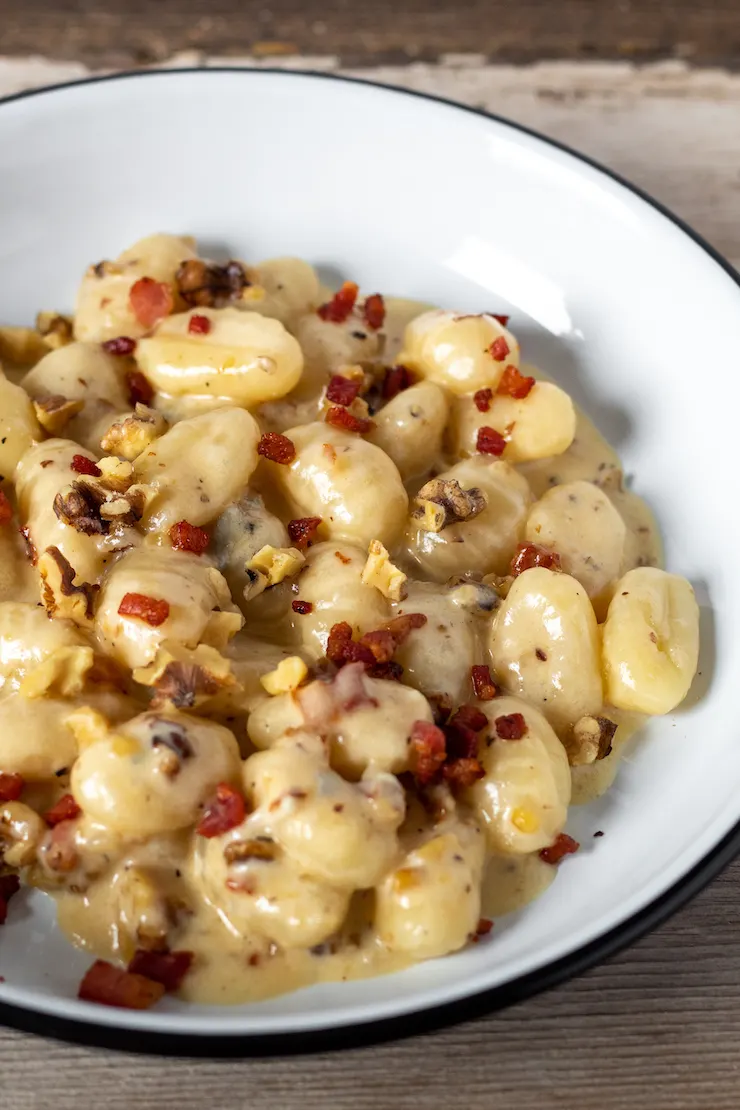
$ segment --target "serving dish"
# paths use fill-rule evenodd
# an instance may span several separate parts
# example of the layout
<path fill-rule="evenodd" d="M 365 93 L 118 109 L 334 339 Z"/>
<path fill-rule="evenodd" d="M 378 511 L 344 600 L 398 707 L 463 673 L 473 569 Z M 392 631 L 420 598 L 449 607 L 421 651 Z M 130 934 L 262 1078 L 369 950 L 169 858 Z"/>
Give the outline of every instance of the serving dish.
<path fill-rule="evenodd" d="M 730 271 L 666 215 L 596 167 L 510 125 L 451 105 L 378 87 L 299 74 L 240 71 L 127 76 L 8 100 L 0 113 L 4 157 L 0 178 L 4 319 L 19 323 L 32 319 L 41 298 L 62 309 L 71 303 L 70 279 L 109 244 L 129 242 L 152 227 L 193 230 L 202 242 L 246 258 L 295 252 L 327 267 L 327 279 L 352 275 L 364 284 L 447 305 L 512 312 L 528 357 L 546 368 L 582 405 L 623 456 L 662 525 L 670 568 L 692 579 L 703 607 L 701 671 L 686 709 L 652 725 L 605 800 L 576 814 L 572 829 L 585 844 L 597 829 L 606 834 L 571 863 L 545 897 L 497 929 L 494 943 L 384 979 L 319 987 L 246 1008 L 184 1007 L 171 999 L 148 1015 L 102 1010 L 74 1000 L 87 957 L 71 954 L 42 898 L 29 898 L 0 939 L 3 1016 L 10 1024 L 128 1047 L 210 1052 L 278 1051 L 392 1035 L 511 1001 L 557 981 L 640 934 L 700 887 L 736 850 L 738 810 L 734 797 L 740 766 L 732 729 L 733 622 L 740 600 L 730 558 L 738 528 L 726 514 L 732 483 L 731 383 L 720 368 L 740 337 L 736 283 Z M 423 178 L 413 152 L 421 147 L 431 155 Z M 362 173 L 369 154 L 389 172 Z M 206 104 L 220 105 L 217 126 Z M 722 388 L 707 386 L 706 367 Z M 259 98 L 259 119 L 246 111 Z M 711 420 L 696 417 L 711 404 Z"/>

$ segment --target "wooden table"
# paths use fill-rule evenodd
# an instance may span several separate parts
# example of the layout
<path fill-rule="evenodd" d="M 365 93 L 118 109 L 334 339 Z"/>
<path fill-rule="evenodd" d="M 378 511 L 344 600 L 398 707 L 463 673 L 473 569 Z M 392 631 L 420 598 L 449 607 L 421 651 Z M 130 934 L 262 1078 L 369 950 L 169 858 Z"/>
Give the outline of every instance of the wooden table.
<path fill-rule="evenodd" d="M 260 1061 L 193 1061 L 126 1056 L 52 1043 L 0 1028 L 0 1110 L 132 1110 L 242 1110 L 435 1110 L 500 1108 L 522 1110 L 736 1110 L 740 1105 L 740 947 L 737 920 L 740 909 L 740 861 L 684 911 L 651 936 L 609 963 L 554 991 L 487 1019 L 395 1044 L 331 1055 Z M 674 59 L 637 69 L 630 63 L 544 62 L 520 69 L 490 65 L 484 58 L 444 56 L 435 63 L 380 67 L 363 56 L 362 75 L 436 92 L 485 107 L 531 125 L 607 163 L 667 203 L 735 263 L 740 262 L 740 77 L 717 70 L 690 70 Z M 111 47 L 73 50 L 74 36 L 68 28 L 55 41 L 72 60 L 0 58 L 0 94 L 24 86 L 81 76 L 87 61 L 111 64 Z M 9 25 L 9 50 L 32 49 L 20 15 L 25 0 L 0 0 L 0 9 L 11 17 L 0 30 L 0 50 Z M 284 63 L 336 68 L 335 58 L 286 58 Z M 209 57 L 190 51 L 175 62 L 203 65 Z M 88 4 L 49 3 L 56 13 Z M 735 4 L 718 4 L 720 26 Z M 585 4 L 569 0 L 557 10 L 582 10 Z M 131 47 L 131 33 L 120 38 L 124 51 Z M 174 35 L 174 47 L 191 46 Z M 224 3 L 213 3 L 215 21 Z M 520 8 L 542 8 L 529 0 Z"/>

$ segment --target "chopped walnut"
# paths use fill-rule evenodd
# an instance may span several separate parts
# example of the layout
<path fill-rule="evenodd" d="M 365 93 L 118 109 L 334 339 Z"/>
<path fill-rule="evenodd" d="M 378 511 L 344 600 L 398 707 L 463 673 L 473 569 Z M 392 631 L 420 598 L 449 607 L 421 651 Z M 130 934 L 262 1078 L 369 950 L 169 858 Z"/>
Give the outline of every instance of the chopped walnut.
<path fill-rule="evenodd" d="M 33 405 L 38 422 L 49 434 L 56 435 L 64 429 L 71 419 L 82 411 L 86 402 L 82 400 L 68 400 L 64 395 L 50 395 L 34 400 Z"/>
<path fill-rule="evenodd" d="M 83 475 L 57 493 L 53 505 L 56 516 L 65 524 L 86 535 L 107 534 L 112 523 L 124 526 L 133 526 L 142 518 L 147 504 L 153 495 L 150 485 L 131 484 L 134 473 L 130 463 L 113 458 L 105 458 L 99 464 L 100 475 Z"/>
<path fill-rule="evenodd" d="M 416 498 L 417 507 L 412 514 L 412 519 L 418 522 L 425 531 L 439 532 L 449 525 L 472 519 L 483 511 L 487 505 L 487 497 L 477 486 L 466 490 L 462 488 L 457 480 L 449 479 L 433 478 L 420 489 Z"/>
<path fill-rule="evenodd" d="M 276 548 L 271 545 L 264 545 L 245 566 L 249 580 L 244 589 L 244 595 L 247 600 L 251 600 L 269 587 L 277 584 L 298 572 L 305 562 L 305 555 L 296 548 Z"/>
<path fill-rule="evenodd" d="M 25 675 L 19 687 L 19 692 L 22 697 L 32 699 L 52 694 L 63 697 L 74 697 L 82 691 L 87 677 L 94 664 L 94 654 L 91 647 L 76 645 L 59 648 Z"/>
<path fill-rule="evenodd" d="M 574 724 L 570 738 L 566 742 L 566 748 L 570 764 L 574 766 L 587 765 L 604 758 L 612 752 L 612 741 L 618 725 L 613 721 L 605 717 L 596 717 L 588 715 L 581 718 Z"/>
<path fill-rule="evenodd" d="M 137 403 L 133 414 L 112 424 L 101 440 L 101 448 L 111 454 L 132 461 L 145 451 L 154 441 L 168 430 L 168 424 L 162 414 L 141 403 Z"/>
<path fill-rule="evenodd" d="M 214 648 L 218 651 L 223 651 L 235 634 L 239 632 L 244 622 L 243 616 L 237 610 L 229 611 L 212 611 L 201 637 L 201 643 Z"/>
<path fill-rule="evenodd" d="M 224 857 L 227 863 L 245 862 L 252 859 L 268 862 L 276 858 L 278 851 L 277 845 L 271 838 L 260 837 L 248 840 L 233 840 L 224 848 Z"/>
<path fill-rule="evenodd" d="M 289 692 L 297 688 L 306 677 L 309 672 L 305 663 L 299 656 L 291 656 L 281 661 L 274 670 L 260 677 L 260 682 L 267 693 L 273 696 Z"/>
<path fill-rule="evenodd" d="M 222 265 L 198 259 L 189 259 L 180 264 L 175 277 L 178 293 L 184 302 L 190 307 L 220 307 L 241 300 L 245 289 L 252 284 L 247 268 L 240 262 L 232 260 Z"/>
<path fill-rule="evenodd" d="M 37 314 L 36 321 L 36 329 L 51 349 L 55 349 L 67 345 L 73 341 L 73 318 L 51 311 L 42 311 Z"/>
<path fill-rule="evenodd" d="M 231 663 L 212 647 L 202 644 L 192 649 L 168 640 L 160 647 L 152 664 L 133 672 L 134 681 L 153 688 L 155 693 L 151 706 L 157 709 L 168 702 L 178 709 L 192 708 L 198 706 L 227 687 L 235 686 L 236 682 L 231 672 Z"/>
<path fill-rule="evenodd" d="M 388 600 L 399 601 L 403 599 L 406 593 L 405 585 L 407 581 L 407 576 L 391 562 L 389 552 L 379 540 L 371 540 L 368 551 L 368 558 L 362 571 L 361 580 L 364 585 L 377 588 Z"/>
<path fill-rule="evenodd" d="M 81 625 L 89 624 L 93 616 L 93 601 L 100 587 L 86 582 L 75 585 L 76 572 L 56 545 L 46 549 L 39 558 L 38 567 L 41 580 L 41 598 L 49 616 L 55 618 L 65 617 Z"/>

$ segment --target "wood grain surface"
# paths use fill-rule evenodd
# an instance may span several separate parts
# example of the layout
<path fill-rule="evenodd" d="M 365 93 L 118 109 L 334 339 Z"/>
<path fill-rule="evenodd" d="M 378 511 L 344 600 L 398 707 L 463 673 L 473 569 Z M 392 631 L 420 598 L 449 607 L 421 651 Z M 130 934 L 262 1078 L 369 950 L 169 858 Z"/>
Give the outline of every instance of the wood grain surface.
<path fill-rule="evenodd" d="M 59 1044 L 0 1029 L 0 1110 L 327 1110 L 720 1110 L 739 1110 L 740 1101 L 740 860 L 687 908 L 636 946 L 581 978 L 505 1012 L 427 1036 L 364 1050 L 303 1058 L 244 1061 L 170 1060 L 126 1056 Z M 688 69 L 676 64 L 638 68 L 628 65 L 539 65 L 525 68 L 491 67 L 469 58 L 440 66 L 376 67 L 370 76 L 475 103 L 540 129 L 604 161 L 663 200 L 737 264 L 740 255 L 740 76 Z M 0 91 L 84 74 L 82 65 L 0 58 Z"/>
<path fill-rule="evenodd" d="M 381 60 L 436 59 L 445 53 L 475 51 L 499 61 L 520 62 L 543 58 L 687 58 L 696 63 L 736 64 L 740 58 L 740 8 L 736 0 L 713 0 L 708 5 L 691 0 L 493 0 L 272 0 L 268 4 L 247 0 L 47 0 L 0 0 L 0 53 L 38 54 L 120 66 L 161 60 L 178 51 L 196 49 L 211 53 L 273 55 L 296 54 L 333 54 L 347 64 L 376 64 Z"/>

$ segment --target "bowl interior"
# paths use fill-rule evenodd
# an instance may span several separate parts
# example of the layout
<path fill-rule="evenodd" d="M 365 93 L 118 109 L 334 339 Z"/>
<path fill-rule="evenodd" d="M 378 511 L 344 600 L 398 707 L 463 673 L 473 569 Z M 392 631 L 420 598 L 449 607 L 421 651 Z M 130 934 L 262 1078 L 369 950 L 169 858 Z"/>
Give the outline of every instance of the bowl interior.
<path fill-rule="evenodd" d="M 497 925 L 490 944 L 384 979 L 317 987 L 257 1005 L 225 1009 L 182 1005 L 170 999 L 154 1012 L 139 1014 L 94 1008 L 75 1000 L 76 986 L 89 958 L 71 951 L 56 930 L 47 900 L 26 894 L 0 941 L 0 1002 L 121 1027 L 207 1035 L 288 1032 L 342 1026 L 420 1010 L 509 982 L 570 953 L 624 922 L 677 883 L 740 819 L 740 758 L 735 687 L 740 667 L 740 578 L 734 566 L 740 527 L 733 505 L 740 338 L 740 290 L 730 274 L 672 221 L 602 171 L 518 129 L 447 104 L 358 83 L 288 73 L 209 71 L 128 77 L 33 95 L 0 105 L 0 314 L 6 322 L 29 322 L 39 308 L 69 309 L 84 267 L 154 230 L 192 233 L 211 251 L 226 249 L 245 259 L 296 253 L 364 286 L 469 310 L 510 311 L 527 360 L 541 366 L 573 395 L 622 454 L 632 485 L 654 507 L 663 530 L 668 568 L 693 580 L 702 608 L 703 657 L 693 691 L 682 711 L 652 723 L 604 800 L 573 813 L 569 828 L 585 845 L 541 900 Z"/>

